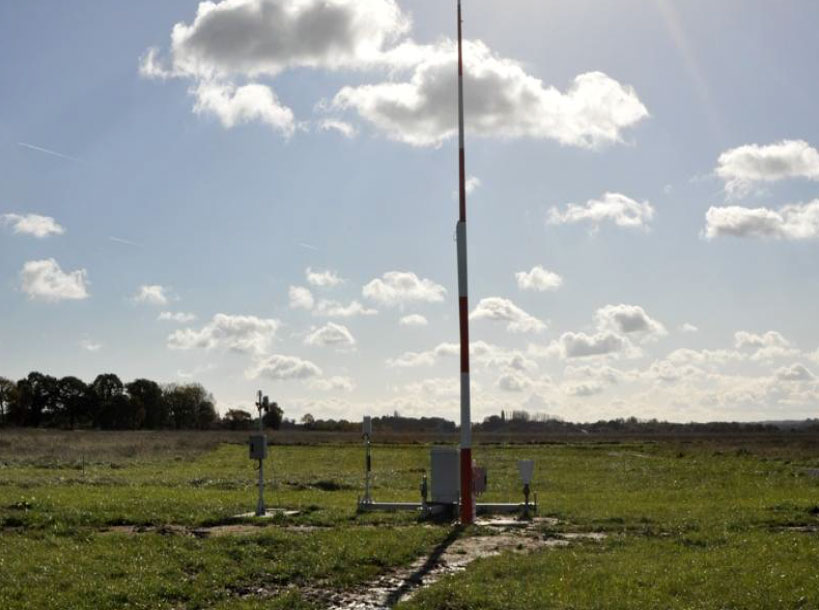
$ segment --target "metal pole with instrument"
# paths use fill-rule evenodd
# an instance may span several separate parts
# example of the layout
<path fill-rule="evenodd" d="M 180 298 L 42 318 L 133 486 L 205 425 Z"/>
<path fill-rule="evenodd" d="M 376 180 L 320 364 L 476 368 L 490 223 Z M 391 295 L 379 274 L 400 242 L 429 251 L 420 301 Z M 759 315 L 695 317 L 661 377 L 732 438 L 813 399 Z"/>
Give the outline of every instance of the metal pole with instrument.
<path fill-rule="evenodd" d="M 264 460 L 267 456 L 267 441 L 264 432 L 264 425 L 263 420 L 264 414 L 268 412 L 270 407 L 269 398 L 259 390 L 257 396 L 256 406 L 258 410 L 258 433 L 250 436 L 250 458 L 258 461 L 258 497 L 255 514 L 257 516 L 264 516 L 266 512 L 264 500 Z"/>
<path fill-rule="evenodd" d="M 365 446 L 365 493 L 363 502 L 367 504 L 372 504 L 371 491 L 371 446 L 372 424 L 371 417 L 366 415 L 363 419 L 362 429 Z"/>

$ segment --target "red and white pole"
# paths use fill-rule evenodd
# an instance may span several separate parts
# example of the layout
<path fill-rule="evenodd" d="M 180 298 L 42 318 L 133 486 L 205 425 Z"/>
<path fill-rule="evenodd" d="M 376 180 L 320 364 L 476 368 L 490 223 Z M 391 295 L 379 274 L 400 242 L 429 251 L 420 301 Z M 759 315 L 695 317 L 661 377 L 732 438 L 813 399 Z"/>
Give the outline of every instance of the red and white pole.
<path fill-rule="evenodd" d="M 458 115 L 459 137 L 459 218 L 456 228 L 459 306 L 461 373 L 460 377 L 461 413 L 460 472 L 461 493 L 460 518 L 461 524 L 471 524 L 474 520 L 474 510 L 472 480 L 471 434 L 470 368 L 469 359 L 469 324 L 467 266 L 466 207 L 463 86 L 462 39 L 461 2 L 458 0 L 457 10 L 458 46 Z"/>

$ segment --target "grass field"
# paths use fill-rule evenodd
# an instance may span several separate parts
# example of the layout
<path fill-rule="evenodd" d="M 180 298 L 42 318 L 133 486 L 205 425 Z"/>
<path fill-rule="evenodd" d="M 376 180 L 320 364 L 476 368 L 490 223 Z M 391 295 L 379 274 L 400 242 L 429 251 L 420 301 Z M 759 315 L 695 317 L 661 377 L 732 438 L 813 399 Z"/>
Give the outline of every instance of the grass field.
<path fill-rule="evenodd" d="M 354 444 L 278 445 L 270 447 L 268 504 L 299 510 L 299 515 L 277 517 L 271 524 L 205 537 L 192 536 L 197 528 L 236 524 L 231 516 L 253 509 L 255 471 L 239 435 L 158 433 L 67 433 L 0 430 L 0 608 L 318 608 L 313 590 L 345 591 L 428 553 L 450 537 L 452 525 L 420 523 L 413 514 L 356 514 L 364 452 Z M 489 490 L 482 500 L 518 501 L 521 496 L 515 466 L 518 459 L 534 457 L 541 514 L 559 520 L 538 526 L 543 539 L 570 533 L 601 532 L 604 539 L 577 539 L 567 546 L 553 546 L 527 555 L 507 553 L 473 562 L 465 572 L 445 577 L 398 606 L 406 609 L 517 608 L 680 608 L 819 608 L 819 477 L 819 439 L 768 437 L 730 440 L 586 442 L 478 446 L 475 459 L 489 466 Z M 379 500 L 416 500 L 418 483 L 429 459 L 426 445 L 375 445 L 375 498 Z"/>

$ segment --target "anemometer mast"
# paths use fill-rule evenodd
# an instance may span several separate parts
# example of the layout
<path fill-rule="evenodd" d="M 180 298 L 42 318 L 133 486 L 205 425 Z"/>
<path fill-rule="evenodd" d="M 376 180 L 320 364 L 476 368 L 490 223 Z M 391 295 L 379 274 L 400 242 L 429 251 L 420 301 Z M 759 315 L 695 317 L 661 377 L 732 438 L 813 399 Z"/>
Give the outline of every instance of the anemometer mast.
<path fill-rule="evenodd" d="M 458 117 L 459 139 L 459 217 L 456 228 L 459 312 L 460 340 L 460 394 L 461 416 L 460 469 L 461 500 L 460 509 L 460 521 L 464 524 L 472 524 L 474 519 L 471 443 L 471 411 L 470 388 L 468 285 L 467 274 L 466 191 L 464 128 L 463 80 L 461 1 L 457 1 L 458 57 Z"/>
<path fill-rule="evenodd" d="M 258 461 L 258 497 L 255 516 L 266 516 L 266 511 L 264 500 L 264 461 L 267 456 L 267 441 L 264 431 L 264 424 L 263 420 L 264 414 L 268 412 L 271 406 L 268 397 L 263 395 L 262 391 L 258 390 L 256 406 L 258 410 L 258 433 L 251 435 L 249 441 L 249 458 Z"/>

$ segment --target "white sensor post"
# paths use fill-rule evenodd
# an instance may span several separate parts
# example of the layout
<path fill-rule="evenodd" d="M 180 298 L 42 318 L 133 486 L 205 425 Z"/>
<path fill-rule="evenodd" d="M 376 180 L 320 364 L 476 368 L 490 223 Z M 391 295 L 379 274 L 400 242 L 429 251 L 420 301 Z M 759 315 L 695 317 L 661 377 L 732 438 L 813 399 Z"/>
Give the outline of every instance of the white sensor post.
<path fill-rule="evenodd" d="M 372 503 L 371 492 L 371 447 L 372 425 L 372 421 L 370 416 L 363 416 L 362 430 L 365 446 L 365 493 L 363 501 L 368 504 Z"/>
<path fill-rule="evenodd" d="M 523 490 L 525 497 L 525 511 L 528 515 L 529 507 L 530 484 L 532 480 L 534 471 L 534 460 L 519 460 L 518 466 L 520 477 L 524 485 Z"/>

